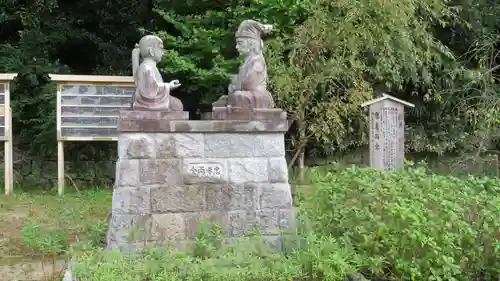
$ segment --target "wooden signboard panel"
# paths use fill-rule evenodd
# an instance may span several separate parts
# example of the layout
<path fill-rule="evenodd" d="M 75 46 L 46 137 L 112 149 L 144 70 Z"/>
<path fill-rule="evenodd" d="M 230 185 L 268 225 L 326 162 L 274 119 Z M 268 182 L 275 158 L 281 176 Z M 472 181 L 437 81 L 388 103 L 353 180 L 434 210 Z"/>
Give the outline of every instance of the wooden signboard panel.
<path fill-rule="evenodd" d="M 118 126 L 119 110 L 131 107 L 132 97 L 135 91 L 135 84 L 132 76 L 97 76 L 75 75 L 50 75 L 52 81 L 57 84 L 57 129 L 58 151 L 58 193 L 62 194 L 64 190 L 65 177 L 64 172 L 64 141 L 116 141 L 118 136 L 117 128 Z"/>
<path fill-rule="evenodd" d="M 4 141 L 4 182 L 5 194 L 8 195 L 13 192 L 13 156 L 12 133 L 12 118 L 10 100 L 10 82 L 18 75 L 13 73 L 7 73 L 5 74 L 0 74 L 0 141 Z"/>

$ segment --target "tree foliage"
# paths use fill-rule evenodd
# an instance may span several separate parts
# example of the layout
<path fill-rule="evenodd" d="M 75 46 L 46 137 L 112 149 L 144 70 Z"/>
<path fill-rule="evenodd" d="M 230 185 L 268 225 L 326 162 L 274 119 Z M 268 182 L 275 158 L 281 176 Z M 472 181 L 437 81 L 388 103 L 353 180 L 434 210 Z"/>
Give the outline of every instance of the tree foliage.
<path fill-rule="evenodd" d="M 428 153 L 467 152 L 479 155 L 485 152 L 497 151 L 500 143 L 499 128 L 498 52 L 499 48 L 500 4 L 492 0 L 399 0 L 379 1 L 357 0 L 264 0 L 194 1 L 153 0 L 147 1 L 87 0 L 83 1 L 53 0 L 36 1 L 6 0 L 0 6 L 0 72 L 20 72 L 13 95 L 13 106 L 16 147 L 33 155 L 53 155 L 55 151 L 55 92 L 48 78 L 47 73 L 131 75 L 130 52 L 143 34 L 155 34 L 163 38 L 167 51 L 160 67 L 165 80 L 179 79 L 183 86 L 174 92 L 192 113 L 211 110 L 210 104 L 226 91 L 229 75 L 236 72 L 240 61 L 234 47 L 234 32 L 243 19 L 251 18 L 274 25 L 275 31 L 264 41 L 270 79 L 270 88 L 279 105 L 299 121 L 290 132 L 293 148 L 305 149 L 310 154 L 325 155 L 366 145 L 367 119 L 361 103 L 386 92 L 415 104 L 416 108 L 407 110 L 407 151 Z M 101 158 L 103 151 L 114 151 L 113 145 L 71 144 L 82 153 L 75 153 L 77 159 Z"/>
<path fill-rule="evenodd" d="M 443 152 L 465 147 L 471 140 L 464 137 L 474 133 L 463 111 L 456 111 L 456 97 L 444 94 L 449 91 L 457 92 L 466 85 L 480 81 L 480 76 L 471 76 L 477 71 L 466 68 L 451 48 L 436 35 L 436 29 L 450 28 L 462 24 L 457 13 L 459 9 L 450 5 L 448 1 L 435 0 L 423 1 L 317 1 L 312 14 L 302 25 L 297 26 L 289 38 L 276 40 L 272 46 L 273 85 L 282 104 L 306 123 L 304 137 L 310 138 L 331 150 L 342 150 L 366 144 L 366 115 L 359 104 L 383 92 L 389 92 L 396 96 L 417 104 L 416 111 L 410 111 L 408 150 Z M 433 118 L 427 119 L 430 114 Z"/>

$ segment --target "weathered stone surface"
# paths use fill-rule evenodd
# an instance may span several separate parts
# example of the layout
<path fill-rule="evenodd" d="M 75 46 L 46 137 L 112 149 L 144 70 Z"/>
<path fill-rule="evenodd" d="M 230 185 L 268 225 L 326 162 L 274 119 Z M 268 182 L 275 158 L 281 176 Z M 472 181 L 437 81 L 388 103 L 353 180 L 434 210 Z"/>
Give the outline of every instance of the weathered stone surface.
<path fill-rule="evenodd" d="M 122 132 L 119 138 L 119 157 L 117 164 L 115 189 L 113 194 L 112 213 L 108 234 L 108 248 L 140 249 L 145 243 L 151 246 L 164 245 L 181 245 L 185 239 L 194 239 L 200 221 L 204 220 L 219 224 L 227 237 L 235 237 L 256 232 L 276 238 L 280 232 L 294 225 L 291 194 L 286 159 L 283 132 L 274 130 L 257 132 L 265 120 L 243 121 L 239 120 L 183 121 L 162 120 L 162 126 L 169 129 L 164 131 L 128 133 Z M 140 228 L 135 245 L 128 242 L 131 228 Z"/>
<path fill-rule="evenodd" d="M 169 121 L 174 120 L 189 120 L 189 112 L 155 111 L 157 110 L 120 110 L 120 116 L 118 126 L 118 132 L 151 132 L 149 133 L 157 132 L 166 132 L 170 131 L 170 125 Z"/>
<path fill-rule="evenodd" d="M 268 184 L 264 184 L 260 185 L 260 189 L 259 193 L 260 199 L 260 206 L 262 209 L 269 208 L 275 208 L 288 209 L 292 208 L 292 197 L 290 185 L 287 183 L 270 183 Z"/>
<path fill-rule="evenodd" d="M 119 159 L 116 163 L 115 180 L 115 188 L 124 187 L 139 187 L 139 160 L 135 159 Z"/>
<path fill-rule="evenodd" d="M 134 120 L 120 119 L 118 128 L 119 132 L 126 133 L 140 132 L 145 133 L 166 133 L 170 132 L 183 133 L 212 133 L 235 132 L 279 132 L 283 133 L 287 131 L 289 127 L 289 121 L 281 119 L 267 120 L 158 120 L 140 119 Z"/>
<path fill-rule="evenodd" d="M 193 133 L 176 134 L 172 133 L 159 133 L 155 134 L 156 144 L 156 149 L 157 158 L 162 159 L 172 158 L 195 157 L 204 157 L 204 138 L 203 134 Z"/>
<path fill-rule="evenodd" d="M 269 178 L 269 182 L 274 183 L 287 183 L 288 181 L 288 169 L 286 159 L 283 157 L 276 157 L 268 159 L 269 168 L 268 166 Z"/>
<path fill-rule="evenodd" d="M 138 132 L 144 133 L 167 132 L 171 132 L 172 130 L 171 124 L 169 121 L 157 120 L 126 120 L 120 119 L 118 125 L 118 132 L 127 132 L 131 133 Z"/>
<path fill-rule="evenodd" d="M 176 159 L 146 159 L 142 160 L 139 160 L 139 181 L 141 186 L 154 185 L 165 185 L 174 186 L 179 184 L 182 182 L 182 178 L 179 173 L 180 165 L 180 160 Z"/>
<path fill-rule="evenodd" d="M 275 108 L 270 108 L 266 109 L 262 108 L 247 109 L 231 107 L 232 108 L 224 107 L 214 107 L 211 115 L 211 119 L 216 120 L 271 120 L 276 119 L 287 120 L 287 113 L 281 109 Z"/>
<path fill-rule="evenodd" d="M 205 153 L 206 157 L 222 158 L 239 157 L 251 157 L 254 155 L 254 151 L 256 144 L 257 139 L 256 135 L 245 133 L 236 134 L 224 133 L 219 134 L 207 134 L 205 137 Z"/>
<path fill-rule="evenodd" d="M 279 222 L 279 227 L 282 231 L 291 232 L 289 231 L 294 232 L 293 230 L 295 229 L 296 225 L 295 217 L 296 213 L 294 209 L 282 209 L 280 210 L 279 211 L 279 219 L 278 224 Z"/>
<path fill-rule="evenodd" d="M 279 225 L 279 209 L 263 209 L 265 208 L 258 210 L 256 215 L 257 217 L 258 228 L 261 234 L 267 235 L 278 234 L 279 234 L 280 230 Z"/>
<path fill-rule="evenodd" d="M 190 133 L 204 133 L 227 132 L 286 132 L 289 126 L 287 120 L 260 120 L 244 121 L 236 120 L 232 121 L 224 120 L 196 121 L 198 120 L 180 121 L 145 120 L 120 120 L 118 128 L 120 132 L 146 132 L 150 133 L 173 132 L 181 133 L 185 132 Z"/>
<path fill-rule="evenodd" d="M 257 223 L 257 215 L 255 211 L 249 210 L 247 211 L 232 211 L 228 212 L 228 216 L 229 222 L 228 229 L 230 236 L 235 237 L 245 235 L 253 233 L 256 233 L 258 228 Z"/>
<path fill-rule="evenodd" d="M 182 120 L 189 120 L 189 111 L 176 111 L 154 110 L 138 110 L 124 109 L 120 111 L 120 119 L 123 120 Z"/>
<path fill-rule="evenodd" d="M 151 240 L 156 241 L 181 240 L 185 239 L 185 232 L 186 234 L 185 225 L 185 221 L 183 215 L 178 213 L 171 213 L 167 214 L 154 214 L 151 216 L 152 226 L 150 236 L 151 234 Z"/>
<path fill-rule="evenodd" d="M 224 158 L 247 157 L 280 157 L 284 156 L 284 139 L 282 134 L 278 133 L 255 134 L 241 133 L 222 133 L 218 134 L 207 134 L 205 137 L 205 156 L 208 157 Z"/>
<path fill-rule="evenodd" d="M 183 214 L 185 220 L 186 234 L 186 239 L 192 239 L 196 237 L 197 231 L 201 221 L 204 221 L 215 224 L 219 226 L 227 232 L 227 227 L 229 223 L 227 212 L 221 211 L 211 211 L 207 212 L 192 212 Z"/>
<path fill-rule="evenodd" d="M 209 183 L 224 183 L 228 181 L 228 164 L 227 159 L 219 158 L 184 158 L 182 161 L 182 166 L 181 173 L 184 184 Z"/>
<path fill-rule="evenodd" d="M 232 120 L 190 120 L 188 121 L 169 121 L 170 126 L 169 131 L 174 132 L 221 133 L 226 132 L 285 132 L 288 130 L 288 120 L 254 120 L 250 121 Z"/>
<path fill-rule="evenodd" d="M 123 215 L 113 214 L 109 223 L 107 240 L 110 245 L 109 241 L 114 241 L 118 244 L 126 245 L 130 244 L 134 241 L 137 242 L 137 241 L 141 242 L 147 241 L 146 234 L 150 232 L 151 226 L 151 221 L 149 215 Z"/>
<path fill-rule="evenodd" d="M 119 158 L 130 159 L 139 159 L 156 158 L 155 141 L 153 137 L 149 135 L 145 134 L 137 133 L 130 133 L 128 134 L 121 134 L 118 139 L 118 154 Z"/>
<path fill-rule="evenodd" d="M 176 157 L 204 157 L 204 134 L 195 134 L 185 133 L 183 134 L 175 134 L 174 137 L 176 141 Z"/>
<path fill-rule="evenodd" d="M 129 214 L 142 215 L 146 215 L 151 213 L 151 196 L 149 188 L 139 188 L 123 187 L 115 189 L 113 193 L 112 206 L 112 213 L 115 215 L 122 215 Z"/>
<path fill-rule="evenodd" d="M 257 134 L 256 139 L 256 143 L 253 156 L 258 157 L 285 157 L 285 146 L 284 137 L 282 134 L 274 133 L 265 133 L 263 134 Z"/>
<path fill-rule="evenodd" d="M 177 156 L 177 152 L 175 134 L 169 133 L 158 133 L 156 134 L 152 134 L 155 138 L 155 146 L 154 148 L 156 152 L 157 158 L 160 159 L 176 158 Z"/>
<path fill-rule="evenodd" d="M 229 225 L 228 229 L 232 237 L 236 237 L 244 235 L 252 234 L 252 233 L 264 235 L 275 235 L 280 233 L 280 224 L 279 226 L 280 213 L 280 209 L 261 209 L 257 210 L 228 211 L 229 219 Z"/>
<path fill-rule="evenodd" d="M 173 186 L 166 186 L 154 188 L 151 189 L 151 209 L 152 213 L 169 213 L 204 211 L 205 209 L 205 185 L 189 185 L 183 186 L 179 185 L 177 186 Z"/>
<path fill-rule="evenodd" d="M 266 158 L 237 158 L 233 159 L 229 159 L 229 181 L 233 183 L 263 182 L 268 181 L 268 163 Z"/>
<path fill-rule="evenodd" d="M 210 211 L 223 210 L 253 210 L 258 209 L 258 184 L 246 183 L 248 184 L 219 184 L 207 185 L 205 189 L 206 195 L 206 209 Z"/>

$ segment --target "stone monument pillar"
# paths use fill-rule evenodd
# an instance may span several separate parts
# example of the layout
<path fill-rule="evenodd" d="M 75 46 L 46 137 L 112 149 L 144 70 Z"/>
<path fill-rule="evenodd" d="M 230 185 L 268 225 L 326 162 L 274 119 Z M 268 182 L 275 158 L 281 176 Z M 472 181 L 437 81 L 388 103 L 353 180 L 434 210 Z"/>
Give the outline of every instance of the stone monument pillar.
<path fill-rule="evenodd" d="M 285 153 L 284 134 L 288 129 L 286 113 L 278 109 L 267 109 L 271 112 L 249 111 L 240 112 L 236 111 L 214 113 L 211 120 L 187 120 L 186 112 L 171 112 L 126 110 L 121 112 L 119 127 L 118 152 L 119 156 L 116 166 L 116 181 L 113 196 L 112 211 L 107 238 L 107 249 L 121 248 L 125 250 L 146 245 L 160 246 L 168 243 L 175 246 L 195 237 L 196 229 L 201 220 L 208 220 L 221 225 L 227 237 L 237 237 L 256 230 L 270 239 L 278 242 L 281 230 L 287 228 L 293 219 L 291 188 L 288 182 L 288 175 Z"/>
<path fill-rule="evenodd" d="M 362 107 L 369 106 L 370 126 L 369 130 L 370 156 L 370 167 L 388 170 L 401 169 L 404 164 L 404 106 L 414 107 L 414 105 L 384 93 L 382 97 L 363 103 Z"/>

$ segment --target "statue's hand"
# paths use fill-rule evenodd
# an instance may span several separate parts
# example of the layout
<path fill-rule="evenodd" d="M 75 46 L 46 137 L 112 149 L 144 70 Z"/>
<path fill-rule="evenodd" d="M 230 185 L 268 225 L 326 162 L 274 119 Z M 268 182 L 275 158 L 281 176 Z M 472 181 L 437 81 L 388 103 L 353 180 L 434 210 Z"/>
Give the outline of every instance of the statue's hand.
<path fill-rule="evenodd" d="M 231 81 L 228 87 L 228 92 L 230 95 L 233 91 L 234 93 L 235 88 L 235 84 L 237 77 L 237 75 L 232 75 L 231 77 Z"/>
<path fill-rule="evenodd" d="M 181 86 L 181 83 L 180 85 L 179 80 L 173 80 L 168 83 L 170 90 L 173 90 Z"/>

